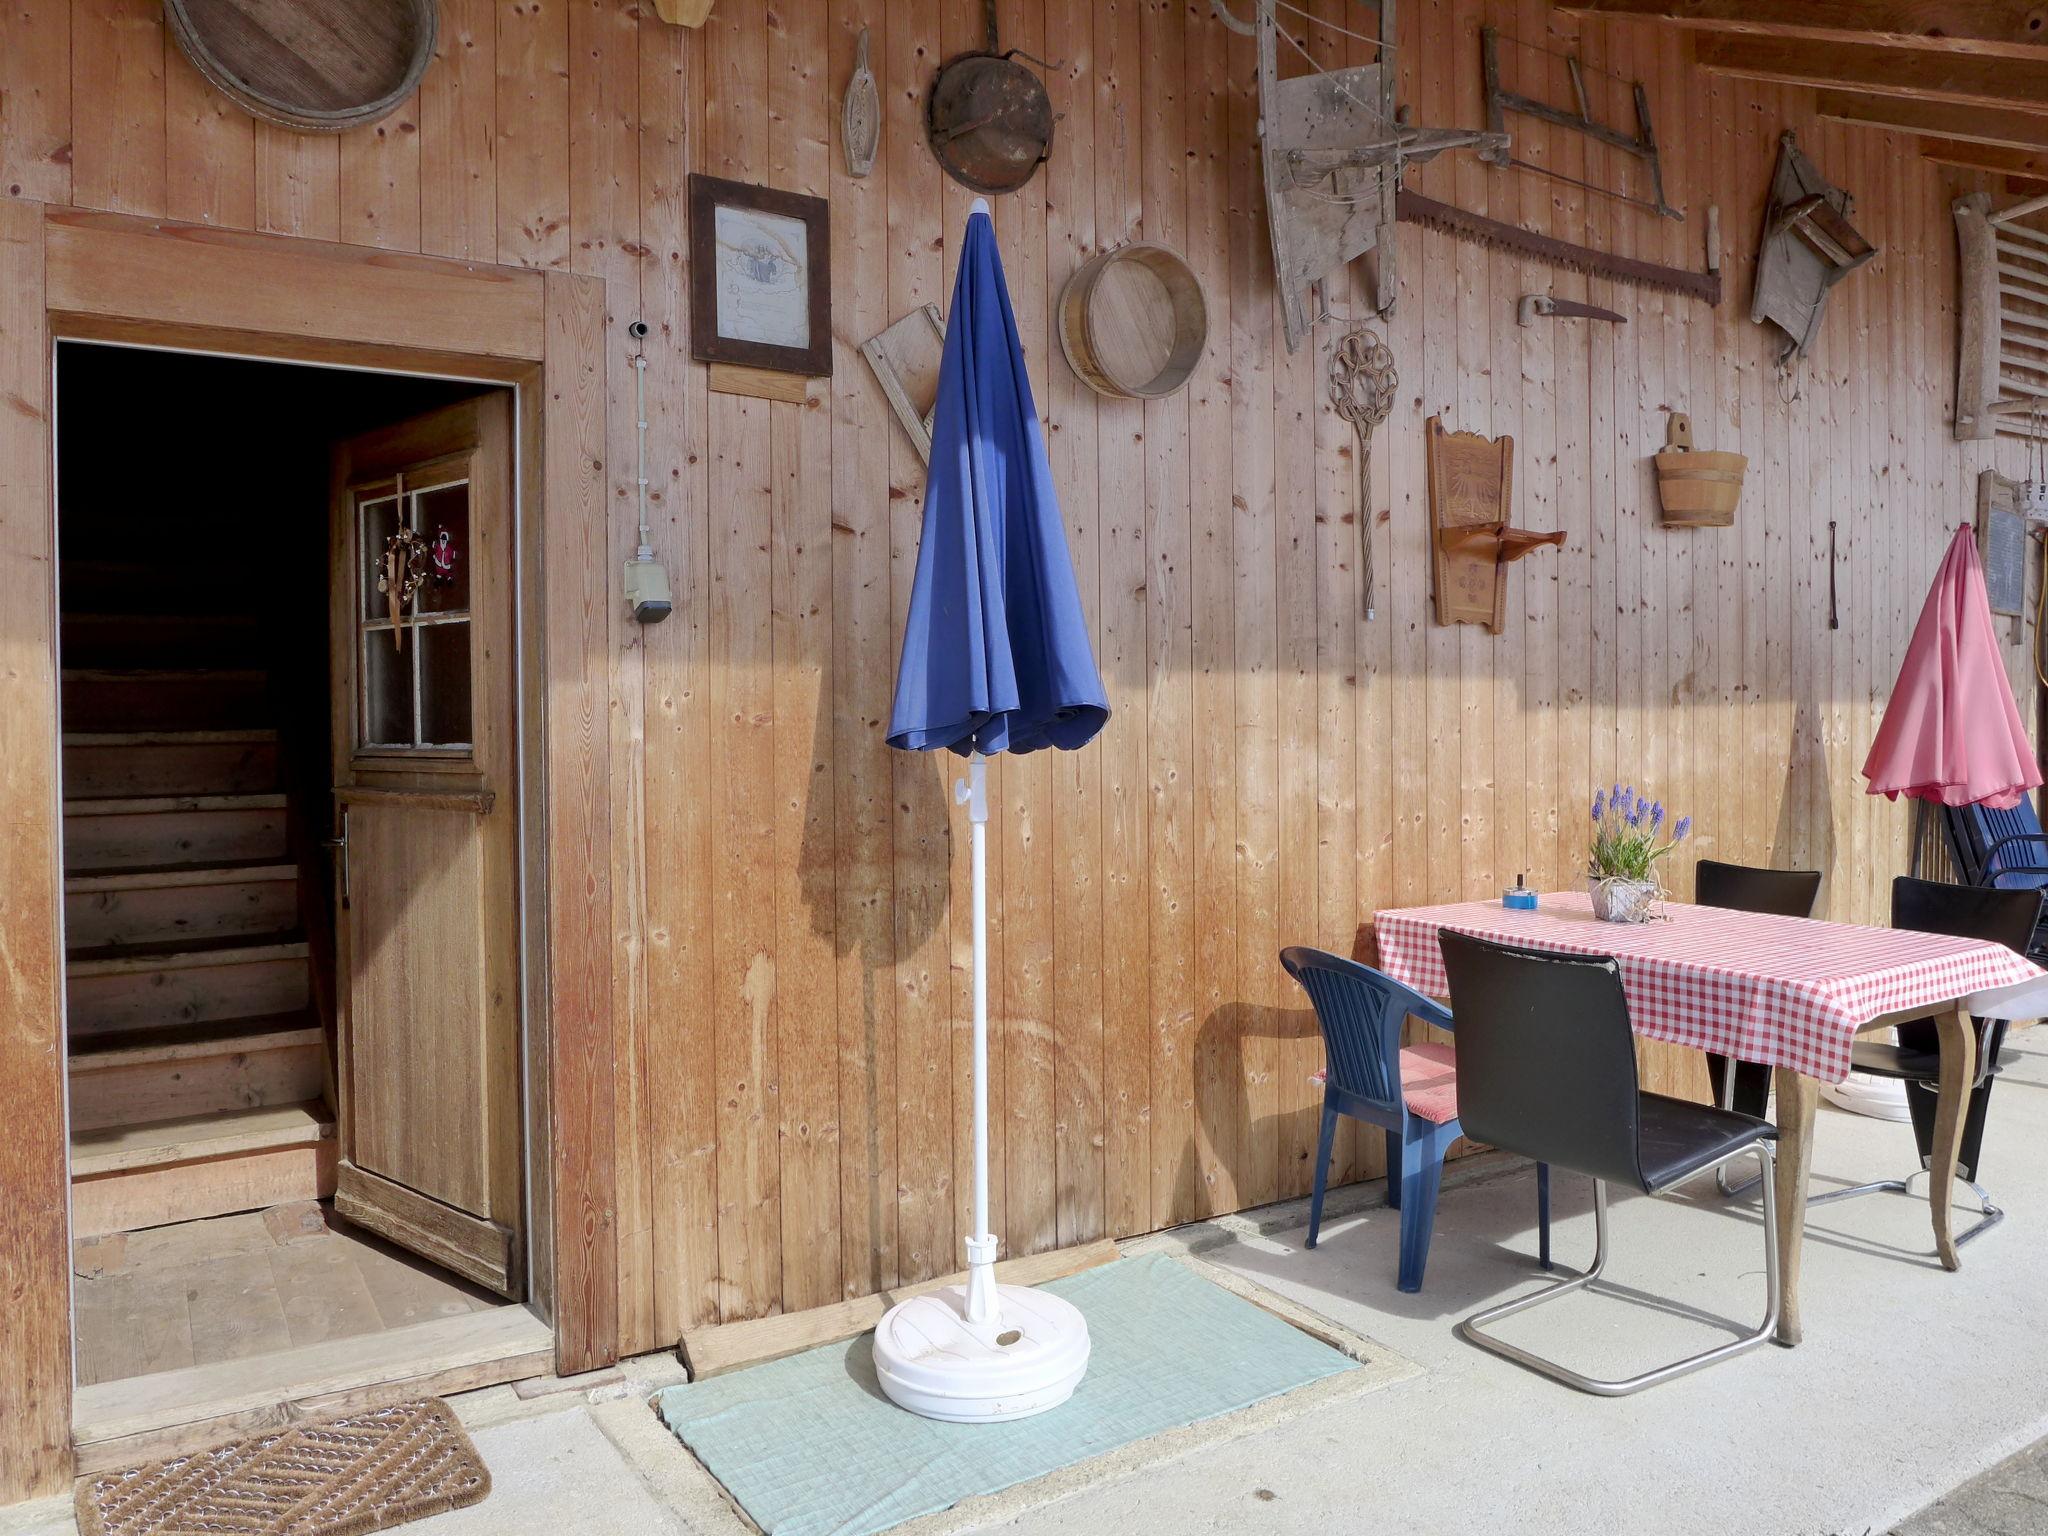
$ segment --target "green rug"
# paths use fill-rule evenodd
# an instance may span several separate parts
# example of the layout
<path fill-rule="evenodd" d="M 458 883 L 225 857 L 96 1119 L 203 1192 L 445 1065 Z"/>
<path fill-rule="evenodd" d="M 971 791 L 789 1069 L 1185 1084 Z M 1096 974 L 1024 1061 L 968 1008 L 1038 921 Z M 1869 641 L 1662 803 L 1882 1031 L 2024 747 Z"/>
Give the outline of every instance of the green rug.
<path fill-rule="evenodd" d="M 1159 1433 L 1231 1412 L 1358 1366 L 1354 1360 L 1236 1295 L 1204 1281 L 1168 1255 L 1156 1254 L 1091 1269 L 1044 1286 L 1079 1307 L 1089 1325 L 1092 1350 L 1088 1374 L 1067 1404 L 1033 1418 L 994 1425 L 954 1425 L 925 1420 L 895 1407 L 879 1391 L 871 1356 L 872 1335 L 665 1391 L 657 1399 L 664 1420 L 768 1536 L 863 1536 L 1034 1479 Z"/>

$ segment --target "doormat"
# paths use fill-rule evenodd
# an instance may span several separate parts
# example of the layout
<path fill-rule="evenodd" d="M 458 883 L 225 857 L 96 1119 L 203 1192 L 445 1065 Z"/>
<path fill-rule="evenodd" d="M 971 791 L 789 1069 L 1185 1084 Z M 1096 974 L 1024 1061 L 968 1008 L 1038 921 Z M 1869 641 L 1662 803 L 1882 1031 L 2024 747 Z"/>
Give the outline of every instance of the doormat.
<path fill-rule="evenodd" d="M 1082 1310 L 1093 1346 L 1087 1374 L 1067 1404 L 1033 1418 L 998 1424 L 958 1425 L 925 1420 L 896 1407 L 880 1391 L 871 1357 L 872 1334 L 666 1391 L 655 1398 L 661 1417 L 758 1527 L 772 1536 L 864 1536 L 1056 1473 L 1132 1446 L 1347 1373 L 1367 1372 L 1378 1385 L 1413 1374 L 1412 1367 L 1389 1370 L 1322 1341 L 1163 1252 L 1111 1263 L 1044 1285 Z"/>
<path fill-rule="evenodd" d="M 490 1477 L 468 1435 L 444 1401 L 423 1399 L 244 1438 L 212 1449 L 95 1477 L 79 1485 L 75 1502 L 80 1536 L 186 1536 L 190 1533 L 235 1533 L 239 1536 L 358 1536 L 480 1501 L 490 1490 Z"/>

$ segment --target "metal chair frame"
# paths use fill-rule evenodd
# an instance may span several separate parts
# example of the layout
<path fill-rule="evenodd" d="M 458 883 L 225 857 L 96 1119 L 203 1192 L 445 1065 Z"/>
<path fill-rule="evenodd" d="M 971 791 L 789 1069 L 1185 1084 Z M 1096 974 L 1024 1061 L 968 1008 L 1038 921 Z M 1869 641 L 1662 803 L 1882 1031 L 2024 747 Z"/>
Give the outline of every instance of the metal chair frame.
<path fill-rule="evenodd" d="M 1978 1200 L 1980 1210 L 1977 1219 L 1963 1232 L 1955 1236 L 1954 1243 L 1958 1248 L 2000 1224 L 2006 1217 L 2006 1211 L 1995 1204 L 1985 1188 L 1975 1181 L 1959 1174 L 1955 1181 L 1969 1188 Z M 1875 1193 L 1886 1192 L 1911 1195 L 1911 1181 L 1919 1174 L 1909 1174 L 1906 1178 L 1878 1180 L 1809 1195 L 1808 1208 Z"/>
<path fill-rule="evenodd" d="M 1605 1379 L 1586 1376 L 1555 1360 L 1534 1353 L 1482 1331 L 1486 1326 L 1588 1287 L 1603 1274 L 1609 1248 L 1606 1182 L 1594 1181 L 1595 1253 L 1591 1266 L 1582 1273 L 1521 1298 L 1474 1313 L 1457 1324 L 1455 1332 L 1474 1345 L 1581 1391 L 1602 1396 L 1626 1396 L 1752 1350 L 1775 1337 L 1780 1311 L 1780 1272 L 1773 1146 L 1767 1141 L 1741 1148 L 1711 1165 L 1719 1172 L 1735 1159 L 1756 1152 L 1764 1166 L 1763 1222 L 1767 1311 L 1757 1330 L 1713 1348 L 1627 1378 Z"/>

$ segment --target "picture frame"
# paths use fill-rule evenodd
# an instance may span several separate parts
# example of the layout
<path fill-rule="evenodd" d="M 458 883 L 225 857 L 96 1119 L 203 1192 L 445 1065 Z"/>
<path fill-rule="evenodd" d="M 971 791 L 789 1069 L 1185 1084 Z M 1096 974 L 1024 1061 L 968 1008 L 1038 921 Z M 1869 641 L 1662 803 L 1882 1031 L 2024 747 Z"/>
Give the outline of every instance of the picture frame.
<path fill-rule="evenodd" d="M 822 198 L 695 173 L 689 177 L 691 352 L 696 360 L 812 376 L 830 376 L 832 369 L 829 206 Z"/>

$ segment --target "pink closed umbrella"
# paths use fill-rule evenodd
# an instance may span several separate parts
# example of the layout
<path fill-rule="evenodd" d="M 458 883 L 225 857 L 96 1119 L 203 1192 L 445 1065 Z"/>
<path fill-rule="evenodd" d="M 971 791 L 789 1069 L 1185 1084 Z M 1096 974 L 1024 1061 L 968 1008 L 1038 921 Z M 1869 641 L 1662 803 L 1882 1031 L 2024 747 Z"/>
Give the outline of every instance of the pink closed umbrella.
<path fill-rule="evenodd" d="M 1912 797 L 1949 806 L 1980 804 L 2007 809 L 2044 780 L 2016 706 L 1995 634 L 1982 567 L 1969 524 L 1959 528 L 1945 555 L 1920 616 L 1863 771 L 1871 794 Z"/>

